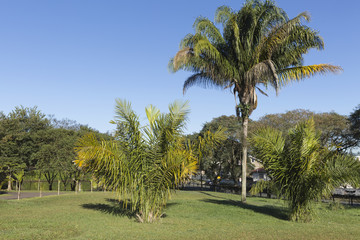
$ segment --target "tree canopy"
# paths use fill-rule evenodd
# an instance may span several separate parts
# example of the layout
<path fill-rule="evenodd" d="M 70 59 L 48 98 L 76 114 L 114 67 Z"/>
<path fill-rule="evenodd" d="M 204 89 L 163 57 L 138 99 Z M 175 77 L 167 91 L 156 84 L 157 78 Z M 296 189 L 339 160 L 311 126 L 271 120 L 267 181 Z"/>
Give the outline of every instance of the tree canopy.
<path fill-rule="evenodd" d="M 24 170 L 25 175 L 34 175 L 35 171 L 45 178 L 49 184 L 49 190 L 51 190 L 53 181 L 57 178 L 61 179 L 65 188 L 71 179 L 78 180 L 80 176 L 80 172 L 73 163 L 75 159 L 75 143 L 78 138 L 90 132 L 104 137 L 108 139 L 110 136 L 106 134 L 101 134 L 89 127 L 78 124 L 74 121 L 66 119 L 64 120 L 58 120 L 52 116 L 47 116 L 35 107 L 25 107 L 21 106 L 16 108 L 6 115 L 0 111 L 0 182 L 3 182 L 3 177 L 6 176 L 8 180 L 8 189 L 11 190 L 11 184 L 13 177 Z M 73 183 L 72 187 L 74 190 L 75 186 Z"/>
<path fill-rule="evenodd" d="M 337 113 L 333 112 L 323 112 L 317 113 L 312 111 L 301 109 L 296 109 L 284 113 L 270 114 L 263 116 L 251 126 L 253 132 L 256 128 L 260 128 L 265 126 L 272 127 L 279 130 L 284 134 L 285 134 L 298 123 L 314 118 L 315 129 L 321 132 L 320 139 L 322 145 L 325 145 L 332 149 L 336 149 L 343 152 L 352 148 L 356 145 L 351 135 L 350 122 L 347 116 L 341 115 Z"/>

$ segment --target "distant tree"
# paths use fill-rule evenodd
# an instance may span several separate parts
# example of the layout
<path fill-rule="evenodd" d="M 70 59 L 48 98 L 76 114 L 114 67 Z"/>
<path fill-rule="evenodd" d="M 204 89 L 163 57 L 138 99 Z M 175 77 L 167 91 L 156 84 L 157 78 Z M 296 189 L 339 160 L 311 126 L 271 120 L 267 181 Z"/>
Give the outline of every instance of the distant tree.
<path fill-rule="evenodd" d="M 208 177 L 215 183 L 216 183 L 219 176 L 223 179 L 232 179 L 235 183 L 238 182 L 241 174 L 240 156 L 241 156 L 239 152 L 237 152 L 241 149 L 237 147 L 239 147 L 240 143 L 233 139 L 229 138 L 224 141 L 217 147 L 213 150 L 213 154 L 207 157 L 204 163 L 204 168 Z"/>
<path fill-rule="evenodd" d="M 34 168 L 36 164 L 36 160 L 33 154 L 37 152 L 40 146 L 36 143 L 35 139 L 38 132 L 49 127 L 49 121 L 46 119 L 44 114 L 39 111 L 36 107 L 31 108 L 21 107 L 17 107 L 7 115 L 0 113 L 0 168 L 6 173 L 8 180 L 8 190 L 11 190 L 11 181 L 13 173 L 23 169 L 30 170 Z"/>
<path fill-rule="evenodd" d="M 91 132 L 105 139 L 110 139 L 111 135 L 107 134 L 103 134 L 87 126 L 79 124 L 72 120 L 67 119 L 59 120 L 50 115 L 47 119 L 44 114 L 35 107 L 31 108 L 21 106 L 16 108 L 7 115 L 0 111 L 0 183 L 5 175 L 8 180 L 8 190 L 11 190 L 14 174 L 24 169 L 30 177 L 32 171 L 41 172 L 43 177 L 48 181 L 50 190 L 52 189 L 52 183 L 58 176 L 63 183 L 66 190 L 66 185 L 70 182 L 72 190 L 75 190 L 75 182 L 79 180 L 82 173 L 73 163 L 76 155 L 74 149 L 76 141 L 81 137 Z"/>
<path fill-rule="evenodd" d="M 352 137 L 356 146 L 359 146 L 360 140 L 360 105 L 358 105 L 350 115 L 349 117 L 350 125 L 350 134 Z"/>
<path fill-rule="evenodd" d="M 208 169 L 203 166 L 207 164 L 206 163 L 205 160 L 212 157 L 214 154 L 215 149 L 217 149 L 219 145 L 223 144 L 227 137 L 226 128 L 223 128 L 220 124 L 217 128 L 213 130 L 210 128 L 206 131 L 202 132 L 196 139 L 195 141 L 192 141 L 193 145 L 194 152 L 195 152 L 198 159 L 198 162 L 200 174 L 201 189 L 203 186 L 203 175 L 202 171 Z"/>
<path fill-rule="evenodd" d="M 307 121 L 299 123 L 285 135 L 281 132 L 271 127 L 262 128 L 255 132 L 250 139 L 255 157 L 261 161 L 265 168 L 273 184 L 279 187 L 279 194 L 288 200 L 290 212 L 290 219 L 296 221 L 307 221 L 311 220 L 312 207 L 311 206 L 312 200 L 318 200 L 325 196 L 329 196 L 334 189 L 345 183 L 351 184 L 353 187 L 359 186 L 360 178 L 360 162 L 353 157 L 340 154 L 335 151 L 330 151 L 325 147 L 321 145 L 320 136 L 315 129 L 315 122 L 311 119 Z M 264 186 L 263 181 L 253 187 L 253 192 L 261 191 Z"/>
<path fill-rule="evenodd" d="M 54 181 L 59 174 L 64 182 L 67 175 L 69 172 L 69 164 L 75 165 L 71 162 L 75 160 L 75 150 L 74 152 L 75 143 L 78 138 L 75 131 L 71 130 L 64 129 L 58 128 L 52 128 L 43 131 L 39 134 L 41 135 L 40 139 L 43 143 L 40 147 L 39 151 L 34 154 L 34 156 L 37 160 L 36 169 L 40 170 L 47 181 L 49 185 L 49 190 L 52 190 L 52 185 Z"/>
<path fill-rule="evenodd" d="M 57 170 L 57 175 L 63 185 L 65 192 L 69 183 L 72 191 L 76 191 L 76 184 L 80 179 L 81 174 L 81 170 L 73 163 L 76 158 L 75 148 L 75 144 L 79 139 L 79 138 L 89 133 L 89 127 L 79 124 L 73 120 L 65 119 L 59 120 L 51 116 L 51 124 L 53 128 L 57 129 L 61 132 L 66 133 L 61 135 L 61 142 L 57 141 L 58 143 L 54 142 L 54 144 L 61 144 L 63 149 L 60 155 L 62 154 L 61 159 L 56 166 Z"/>
<path fill-rule="evenodd" d="M 253 131 L 257 129 L 265 126 L 272 127 L 279 130 L 284 134 L 285 134 L 298 123 L 308 120 L 313 117 L 315 124 L 315 128 L 321 132 L 320 140 L 322 144 L 334 149 L 336 148 L 339 151 L 345 151 L 351 148 L 355 145 L 354 141 L 350 134 L 350 123 L 347 117 L 334 112 L 316 113 L 308 110 L 300 109 L 295 109 L 297 110 L 288 111 L 284 113 L 274 114 L 268 114 L 262 117 L 257 121 L 253 123 L 251 127 Z"/>
<path fill-rule="evenodd" d="M 319 73 L 338 72 L 340 67 L 327 64 L 322 64 L 303 66 L 303 55 L 313 48 L 318 49 L 323 49 L 324 43 L 318 32 L 302 24 L 301 19 L 309 21 L 310 16 L 305 12 L 290 20 L 285 12 L 270 1 L 264 1 L 248 0 L 238 12 L 226 6 L 218 7 L 215 16 L 215 23 L 203 17 L 198 17 L 194 22 L 195 34 L 189 34 L 181 41 L 180 49 L 168 65 L 172 71 L 185 70 L 194 73 L 184 82 L 183 91 L 195 85 L 206 87 L 230 88 L 237 98 L 236 109 L 237 116 L 242 119 L 242 160 L 243 164 L 242 175 L 242 201 L 246 203 L 246 185 L 247 147 L 248 124 L 250 115 L 257 108 L 257 97 L 256 90 L 264 94 L 266 93 L 258 87 L 270 86 L 277 90 L 290 82 L 303 79 Z M 214 24 L 221 22 L 223 33 Z"/>
<path fill-rule="evenodd" d="M 61 181 L 63 182 L 64 186 L 65 186 L 66 177 L 68 176 L 67 180 L 70 180 L 70 186 L 72 191 L 75 191 L 76 186 L 79 181 L 82 181 L 84 177 L 86 177 L 86 175 L 84 171 L 76 165 L 74 163 L 74 159 L 70 160 L 72 161 L 68 161 L 62 162 L 62 166 L 65 171 L 66 172 L 63 171 L 59 172 Z M 78 128 L 76 128 L 76 142 L 77 142 L 83 137 L 90 134 L 94 135 L 96 139 L 100 141 L 100 140 L 109 141 L 114 140 L 114 136 L 108 133 L 102 133 L 97 130 L 85 125 L 78 125 Z M 75 152 L 71 153 L 76 156 Z M 88 178 L 92 178 L 88 176 L 87 176 Z M 75 128 L 70 128 L 73 129 Z"/>
<path fill-rule="evenodd" d="M 6 181 L 6 177 L 7 177 L 5 173 L 4 171 L 3 173 L 2 166 L 0 166 L 0 192 L 2 188 L 3 189 L 4 184 L 5 186 Z"/>
<path fill-rule="evenodd" d="M 227 116 L 223 115 L 223 116 L 218 117 L 209 122 L 205 123 L 202 129 L 199 134 L 202 135 L 206 131 L 210 129 L 215 129 L 222 126 L 226 129 L 227 140 L 221 142 L 218 146 L 214 148 L 212 154 L 204 158 L 204 169 L 206 172 L 207 176 L 215 182 L 216 182 L 217 177 L 221 175 L 222 178 L 227 178 L 231 179 L 235 182 L 238 182 L 241 174 L 241 164 L 242 166 L 241 157 L 241 130 L 242 128 L 236 116 Z M 247 172 L 253 168 L 252 163 L 247 163 Z M 251 128 L 252 124 L 251 119 L 249 127 Z"/>
<path fill-rule="evenodd" d="M 216 129 L 221 126 L 221 127 L 225 128 L 227 133 L 229 137 L 237 138 L 240 142 L 241 132 L 241 124 L 238 120 L 236 116 L 233 115 L 229 116 L 222 115 L 222 116 L 214 118 L 209 122 L 206 122 L 200 132 L 200 134 L 210 129 Z"/>
<path fill-rule="evenodd" d="M 46 129 L 39 131 L 37 141 L 39 142 L 40 148 L 38 152 L 33 155 L 37 160 L 36 169 L 42 172 L 49 185 L 49 190 L 52 190 L 52 185 L 56 178 L 60 179 L 64 187 L 65 191 L 69 182 L 70 184 L 71 190 L 75 191 L 76 183 L 80 181 L 83 174 L 83 172 L 73 163 L 76 158 L 75 147 L 75 143 L 82 137 L 87 134 L 92 133 L 104 139 L 110 139 L 111 136 L 99 132 L 87 126 L 79 124 L 75 121 L 67 119 L 61 120 L 51 117 L 51 128 Z"/>

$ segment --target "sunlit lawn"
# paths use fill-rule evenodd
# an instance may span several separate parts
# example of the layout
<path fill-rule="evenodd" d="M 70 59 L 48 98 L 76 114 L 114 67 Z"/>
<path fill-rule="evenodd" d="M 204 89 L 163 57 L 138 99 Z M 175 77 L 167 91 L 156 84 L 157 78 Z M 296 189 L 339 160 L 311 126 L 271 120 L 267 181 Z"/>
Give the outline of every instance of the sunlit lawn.
<path fill-rule="evenodd" d="M 0 239 L 359 239 L 360 233 L 360 208 L 353 207 L 337 210 L 329 210 L 326 204 L 319 204 L 316 219 L 310 223 L 297 223 L 286 221 L 286 207 L 280 200 L 257 198 L 249 198 L 247 205 L 240 204 L 240 195 L 209 192 L 196 192 L 178 191 L 168 205 L 165 217 L 152 224 L 143 224 L 137 223 L 131 212 L 125 211 L 117 205 L 112 193 L 105 193 L 99 192 L 74 194 L 17 200 L 0 200 Z"/>

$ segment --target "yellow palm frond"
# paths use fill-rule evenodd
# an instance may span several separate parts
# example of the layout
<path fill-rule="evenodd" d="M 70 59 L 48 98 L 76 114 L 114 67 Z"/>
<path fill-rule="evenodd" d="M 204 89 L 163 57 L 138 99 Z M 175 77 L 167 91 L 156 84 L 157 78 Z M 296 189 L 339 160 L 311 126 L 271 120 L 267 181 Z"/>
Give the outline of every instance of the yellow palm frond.
<path fill-rule="evenodd" d="M 283 69 L 278 72 L 280 81 L 280 85 L 283 86 L 290 82 L 294 80 L 297 81 L 313 76 L 316 74 L 324 74 L 330 72 L 334 73 L 338 73 L 343 70 L 340 66 L 336 66 L 328 64 L 318 64 L 314 65 L 304 66 Z"/>

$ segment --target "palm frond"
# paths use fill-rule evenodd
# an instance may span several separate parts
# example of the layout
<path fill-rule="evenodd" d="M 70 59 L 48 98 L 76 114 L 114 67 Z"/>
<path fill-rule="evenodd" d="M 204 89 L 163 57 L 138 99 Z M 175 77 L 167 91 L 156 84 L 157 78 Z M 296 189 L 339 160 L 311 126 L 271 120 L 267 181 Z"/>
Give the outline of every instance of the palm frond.
<path fill-rule="evenodd" d="M 227 22 L 231 17 L 233 15 L 233 11 L 230 7 L 226 6 L 221 6 L 219 7 L 218 7 L 215 13 L 215 23 L 222 23 L 224 27 L 225 26 Z"/>
<path fill-rule="evenodd" d="M 311 65 L 307 66 L 295 67 L 283 69 L 278 71 L 280 81 L 280 85 L 283 86 L 294 80 L 297 81 L 313 76 L 317 74 L 324 74 L 330 72 L 334 73 L 338 73 L 343 70 L 340 66 L 336 66 L 328 64 L 318 64 L 316 65 Z"/>
<path fill-rule="evenodd" d="M 172 70 L 175 71 L 176 71 L 181 68 L 181 66 L 186 64 L 190 56 L 189 56 L 191 53 L 190 48 L 186 47 L 188 48 L 184 48 L 178 51 L 174 58 L 173 58 L 169 64 L 171 64 L 173 66 Z"/>
<path fill-rule="evenodd" d="M 250 191 L 251 195 L 256 195 L 263 192 L 266 189 L 272 187 L 273 183 L 272 181 L 268 181 L 260 180 L 261 181 L 257 181 L 251 188 Z"/>
<path fill-rule="evenodd" d="M 225 43 L 225 42 L 219 30 L 209 19 L 202 17 L 198 17 L 195 21 L 194 26 L 196 33 L 206 36 L 207 39 L 213 44 L 220 44 Z"/>
<path fill-rule="evenodd" d="M 264 45 L 261 45 L 261 49 L 262 51 L 266 51 L 268 56 L 267 58 L 271 58 L 272 55 L 275 50 L 276 49 L 290 36 L 292 31 L 301 23 L 301 19 L 303 18 L 308 21 L 310 20 L 310 16 L 308 12 L 304 12 L 302 13 L 301 13 L 296 17 L 283 24 L 276 28 L 273 28 L 272 31 L 267 38 L 264 38 Z"/>
<path fill-rule="evenodd" d="M 268 97 L 267 93 L 262 90 L 258 87 L 255 88 L 262 94 Z"/>
<path fill-rule="evenodd" d="M 246 74 L 248 81 L 254 85 L 255 85 L 259 83 L 259 79 L 266 87 L 269 82 L 278 92 L 279 86 L 279 82 L 278 75 L 275 68 L 274 63 L 270 60 L 266 60 L 264 61 L 259 63 L 253 66 Z"/>
<path fill-rule="evenodd" d="M 245 52 L 241 43 L 240 38 L 240 30 L 236 20 L 236 16 L 232 16 L 228 21 L 229 27 L 230 25 L 233 33 L 232 45 L 233 49 L 233 50 L 237 59 L 237 65 L 239 65 L 240 64 L 242 59 Z"/>
<path fill-rule="evenodd" d="M 184 82 L 183 89 L 183 93 L 185 94 L 188 89 L 193 86 L 200 86 L 204 88 L 208 88 L 212 87 L 219 88 L 223 88 L 229 84 L 228 82 L 224 81 L 222 80 L 224 79 L 219 79 L 216 81 L 214 81 L 215 79 L 209 77 L 206 73 L 202 72 L 198 73 L 196 73 L 192 75 Z"/>

